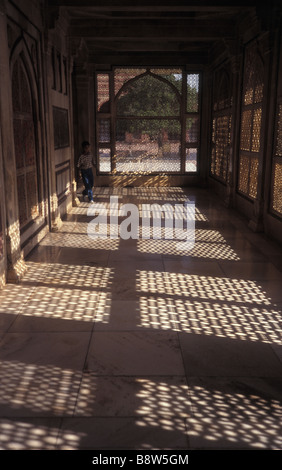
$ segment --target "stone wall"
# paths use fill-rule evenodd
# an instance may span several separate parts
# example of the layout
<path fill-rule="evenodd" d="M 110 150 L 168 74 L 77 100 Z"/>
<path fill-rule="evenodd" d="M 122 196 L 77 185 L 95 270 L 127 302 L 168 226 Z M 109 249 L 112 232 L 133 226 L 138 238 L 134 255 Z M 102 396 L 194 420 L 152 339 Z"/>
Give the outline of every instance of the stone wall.
<path fill-rule="evenodd" d="M 72 71 L 72 62 L 67 40 L 68 19 L 57 10 L 50 12 L 44 2 L 15 0 L 17 1 L 1 0 L 0 5 L 0 71 L 1 75 L 0 92 L 0 133 L 1 137 L 0 162 L 0 286 L 8 281 L 15 282 L 19 281 L 26 270 L 25 257 L 36 246 L 49 230 L 57 230 L 63 217 L 69 209 L 75 199 L 75 185 L 73 156 L 72 91 L 71 79 Z"/>

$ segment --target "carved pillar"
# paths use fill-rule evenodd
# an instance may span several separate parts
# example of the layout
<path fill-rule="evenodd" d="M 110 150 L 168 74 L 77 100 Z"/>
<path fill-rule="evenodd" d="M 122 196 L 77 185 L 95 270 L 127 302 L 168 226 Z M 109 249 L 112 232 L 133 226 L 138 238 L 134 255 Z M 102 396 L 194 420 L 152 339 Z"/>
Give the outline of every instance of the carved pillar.
<path fill-rule="evenodd" d="M 0 89 L 0 120 L 2 140 L 2 146 L 5 188 L 4 186 L 6 221 L 6 245 L 7 267 L 7 281 L 14 282 L 19 282 L 26 269 L 20 244 L 20 229 L 18 203 L 17 187 L 16 168 L 14 146 L 13 123 L 12 94 L 10 76 L 9 56 L 7 30 L 7 23 L 4 2 L 0 2 L 0 74 L 1 78 Z"/>
<path fill-rule="evenodd" d="M 1 127 L 0 128 L 0 290 L 6 282 L 6 249 L 5 234 L 6 230 L 5 219 L 6 221 L 5 212 L 5 207 L 4 178 L 3 156 L 2 149 Z M 0 126 L 2 125 L 0 121 Z"/>
<path fill-rule="evenodd" d="M 226 192 L 226 202 L 227 207 L 234 207 L 234 199 L 236 190 L 237 170 L 237 166 L 238 162 L 237 159 L 238 151 L 239 133 L 240 103 L 241 96 L 240 95 L 240 82 L 241 78 L 240 73 L 241 55 L 237 54 L 231 57 L 230 62 L 230 66 L 232 81 L 232 92 L 231 94 L 232 98 L 231 121 L 230 149 L 228 165 L 227 181 Z"/>
<path fill-rule="evenodd" d="M 47 79 L 46 83 L 47 85 L 45 91 L 45 98 L 46 114 L 45 114 L 47 126 L 47 140 L 49 144 L 47 145 L 48 163 L 48 176 L 49 198 L 50 222 L 50 227 L 51 231 L 58 231 L 62 224 L 58 204 L 58 200 L 56 186 L 55 163 L 55 159 L 53 146 L 51 144 L 54 140 L 53 118 L 52 113 L 52 104 L 50 94 L 53 84 L 53 71 L 51 66 L 52 62 L 52 35 L 49 30 L 46 34 L 45 43 L 44 60 L 45 64 L 44 65 L 45 72 Z"/>
<path fill-rule="evenodd" d="M 72 203 L 73 207 L 79 206 L 80 202 L 77 196 L 76 168 L 75 168 L 77 157 L 76 159 L 75 148 L 76 148 L 75 143 L 75 136 L 74 132 L 75 122 L 75 109 L 74 105 L 73 86 L 73 70 L 74 64 L 72 56 L 69 62 L 69 74 L 68 78 L 69 88 L 70 103 L 70 107 L 71 137 L 71 185 Z"/>
<path fill-rule="evenodd" d="M 270 75 L 270 54 L 272 51 L 272 42 L 269 33 L 266 33 L 260 37 L 258 44 L 258 48 L 263 58 L 264 66 L 264 79 L 263 108 L 263 112 L 261 126 L 259 159 L 258 178 L 257 197 L 255 201 L 254 200 L 253 214 L 249 222 L 249 226 L 253 231 L 258 232 L 264 231 L 264 182 L 265 164 L 267 156 L 266 151 L 266 143 L 267 145 L 266 132 L 269 115 L 269 97 L 268 95 Z"/>
<path fill-rule="evenodd" d="M 75 130 L 74 139 L 74 173 L 78 178 L 78 173 L 76 169 L 76 164 L 79 156 L 81 152 L 81 145 L 82 141 L 87 140 L 93 145 L 91 133 L 90 128 L 90 108 L 91 104 L 89 101 L 89 76 L 87 71 L 84 66 L 78 65 L 74 65 L 74 88 L 75 86 L 74 95 L 74 132 Z"/>

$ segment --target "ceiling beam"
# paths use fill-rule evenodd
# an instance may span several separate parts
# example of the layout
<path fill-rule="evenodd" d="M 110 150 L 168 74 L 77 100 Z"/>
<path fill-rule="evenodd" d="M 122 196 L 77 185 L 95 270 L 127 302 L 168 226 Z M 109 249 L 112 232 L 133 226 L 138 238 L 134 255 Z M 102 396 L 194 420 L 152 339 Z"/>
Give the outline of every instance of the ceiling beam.
<path fill-rule="evenodd" d="M 257 0 L 230 0 L 226 5 L 226 0 L 217 0 L 212 2 L 207 0 L 144 0 L 138 4 L 137 4 L 131 0 L 95 0 L 95 4 L 92 0 L 48 0 L 48 5 L 53 6 L 80 7 L 90 7 L 94 11 L 108 10 L 117 11 L 177 11 L 181 10 L 190 11 L 202 11 L 200 10 L 212 11 L 231 8 L 242 9 L 252 8 L 257 6 Z M 274 3 L 279 0 L 268 0 L 272 3 Z"/>
<path fill-rule="evenodd" d="M 173 38 L 165 41 L 147 41 L 146 38 L 140 38 L 139 40 L 131 41 L 111 41 L 87 40 L 87 46 L 89 50 L 93 50 L 100 53 L 115 52 L 144 52 L 148 51 L 155 52 L 173 52 L 177 51 L 181 52 L 190 51 L 198 51 L 203 50 L 209 46 L 209 43 L 199 42 L 194 41 L 192 42 L 181 41 L 177 40 L 173 41 Z"/>
<path fill-rule="evenodd" d="M 101 53 L 101 54 L 93 52 L 89 54 L 89 63 L 96 64 L 109 64 L 119 66 L 128 65 L 161 66 L 181 66 L 186 64 L 195 65 L 199 67 L 208 63 L 208 52 L 206 51 L 201 53 L 190 52 L 184 53 L 160 52 L 156 53 L 152 52 L 122 53 Z"/>
<path fill-rule="evenodd" d="M 142 38 L 148 40 L 167 40 L 171 38 L 187 41 L 203 41 L 219 39 L 223 37 L 228 38 L 234 37 L 235 33 L 235 28 L 234 21 L 228 21 L 218 22 L 185 20 L 173 22 L 174 21 L 164 20 L 160 23 L 150 20 L 143 21 L 138 20 L 134 21 L 126 20 L 111 21 L 99 20 L 86 21 L 77 25 L 72 21 L 69 31 L 70 37 L 80 37 L 100 40 L 118 40 L 124 38 L 128 40 L 133 39 Z"/>

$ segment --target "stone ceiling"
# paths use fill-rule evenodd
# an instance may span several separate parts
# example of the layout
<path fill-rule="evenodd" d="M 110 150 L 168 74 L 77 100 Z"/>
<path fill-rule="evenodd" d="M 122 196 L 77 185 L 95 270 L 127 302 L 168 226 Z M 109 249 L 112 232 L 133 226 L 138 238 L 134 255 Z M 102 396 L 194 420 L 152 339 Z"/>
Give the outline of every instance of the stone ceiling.
<path fill-rule="evenodd" d="M 145 0 L 141 3 L 130 1 L 104 0 L 48 0 L 49 14 L 55 13 L 61 7 L 69 19 L 69 27 L 68 32 L 72 46 L 76 47 L 83 42 L 85 48 L 88 52 L 88 61 L 93 64 L 130 65 L 174 65 L 187 64 L 204 65 L 208 63 L 220 48 L 232 47 L 238 43 L 237 39 L 241 28 L 253 28 L 257 18 L 264 19 L 268 16 L 269 1 L 263 11 L 257 7 L 258 2 L 251 0 L 225 2 L 221 0 L 213 1 L 193 0 Z"/>

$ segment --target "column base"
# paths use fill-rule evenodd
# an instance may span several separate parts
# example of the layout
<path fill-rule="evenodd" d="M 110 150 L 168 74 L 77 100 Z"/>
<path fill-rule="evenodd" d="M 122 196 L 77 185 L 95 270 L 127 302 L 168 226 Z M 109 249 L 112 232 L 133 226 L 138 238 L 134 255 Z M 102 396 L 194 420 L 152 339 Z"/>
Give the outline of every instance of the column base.
<path fill-rule="evenodd" d="M 63 223 L 60 217 L 57 217 L 53 222 L 52 220 L 51 227 L 51 231 L 54 232 L 55 232 L 59 231 L 63 224 Z"/>
<path fill-rule="evenodd" d="M 248 224 L 248 226 L 252 231 L 257 233 L 259 232 L 263 232 L 264 230 L 264 226 L 261 220 L 259 220 L 251 219 Z"/>
<path fill-rule="evenodd" d="M 23 278 L 27 270 L 27 267 L 25 262 L 23 258 L 19 258 L 13 265 L 9 265 L 8 263 L 7 274 L 7 282 L 10 283 L 19 283 Z"/>

